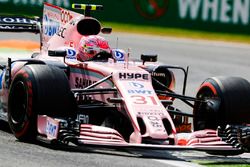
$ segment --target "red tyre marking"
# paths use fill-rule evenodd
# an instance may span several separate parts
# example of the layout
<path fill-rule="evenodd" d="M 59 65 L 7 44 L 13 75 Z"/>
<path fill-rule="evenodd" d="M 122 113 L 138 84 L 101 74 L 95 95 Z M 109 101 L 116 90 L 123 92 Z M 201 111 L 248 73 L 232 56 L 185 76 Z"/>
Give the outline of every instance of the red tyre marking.
<path fill-rule="evenodd" d="M 27 113 L 28 117 L 30 117 L 32 117 L 32 107 L 33 97 L 32 84 L 30 80 L 27 78 L 29 78 L 29 74 L 24 70 L 20 70 L 18 74 L 23 76 L 24 77 L 28 80 L 27 83 L 28 100 Z M 15 136 L 19 137 L 25 134 L 28 130 L 30 126 L 30 122 L 29 118 L 28 119 L 27 121 L 24 121 L 24 124 L 22 130 L 18 132 L 15 132 Z"/>
<path fill-rule="evenodd" d="M 215 95 L 217 96 L 218 94 L 215 88 L 211 83 L 207 82 L 206 82 L 204 83 L 203 83 L 199 90 L 201 90 L 203 88 L 208 87 L 214 94 Z"/>

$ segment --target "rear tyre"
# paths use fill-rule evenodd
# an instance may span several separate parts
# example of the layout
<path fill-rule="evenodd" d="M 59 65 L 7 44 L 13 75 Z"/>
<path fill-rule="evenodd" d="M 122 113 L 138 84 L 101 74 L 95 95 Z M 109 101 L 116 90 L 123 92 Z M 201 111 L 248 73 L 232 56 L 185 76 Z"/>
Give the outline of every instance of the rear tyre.
<path fill-rule="evenodd" d="M 17 139 L 24 141 L 31 141 L 36 137 L 37 133 L 37 114 L 59 117 L 70 116 L 74 116 L 73 105 L 73 96 L 70 90 L 67 77 L 63 71 L 56 67 L 50 67 L 46 65 L 26 65 L 19 71 L 18 71 L 13 80 L 10 87 L 8 102 L 8 120 L 11 130 L 14 134 Z"/>
<path fill-rule="evenodd" d="M 194 130 L 211 129 L 215 129 L 219 126 L 225 127 L 228 124 L 241 124 L 250 123 L 250 83 L 246 80 L 242 78 L 238 77 L 212 77 L 214 78 L 209 78 L 204 81 L 201 85 L 199 89 L 196 97 L 199 99 L 208 100 L 213 105 L 212 110 L 208 103 L 205 104 L 197 101 L 194 105 Z"/>

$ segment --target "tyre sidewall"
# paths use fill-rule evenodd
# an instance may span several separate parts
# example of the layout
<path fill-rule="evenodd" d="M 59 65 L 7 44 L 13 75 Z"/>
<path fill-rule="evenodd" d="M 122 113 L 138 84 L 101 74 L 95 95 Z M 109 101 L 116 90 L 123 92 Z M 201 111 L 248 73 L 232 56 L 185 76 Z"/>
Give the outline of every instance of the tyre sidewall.
<path fill-rule="evenodd" d="M 250 111 L 249 113 L 250 107 L 250 85 L 248 81 L 242 78 L 238 77 L 226 77 L 220 76 L 222 77 L 217 77 L 209 78 L 202 83 L 199 89 L 197 95 L 198 100 L 201 94 L 204 94 L 204 92 L 208 91 L 212 92 L 213 96 L 218 98 L 220 100 L 220 104 L 217 110 L 210 114 L 208 119 L 202 115 L 208 111 L 199 109 L 199 102 L 195 102 L 194 109 L 194 127 L 197 131 L 200 129 L 198 125 L 199 119 L 209 121 L 208 124 L 214 124 L 213 129 L 220 125 L 225 126 L 228 124 L 235 124 L 239 125 L 242 124 L 246 124 L 250 122 Z"/>
<path fill-rule="evenodd" d="M 33 76 L 32 71 L 25 67 L 18 71 L 13 80 L 10 87 L 8 102 L 8 120 L 10 127 L 16 138 L 20 140 L 29 140 L 34 138 L 36 134 L 36 114 L 33 109 L 34 105 L 33 101 L 36 96 L 36 94 L 34 91 L 36 86 L 35 85 L 33 80 Z M 27 99 L 25 114 L 25 117 L 18 122 L 14 122 L 13 118 L 16 111 L 14 106 L 18 99 L 15 98 L 15 92 L 16 86 L 18 82 L 22 82 L 26 91 Z"/>
<path fill-rule="evenodd" d="M 207 112 L 206 109 L 201 110 L 200 107 L 201 103 L 199 102 L 195 102 L 194 107 L 194 128 L 195 130 L 199 130 L 209 128 L 210 129 L 216 128 L 216 125 L 219 124 L 220 117 L 218 111 L 211 112 Z M 210 94 L 208 95 L 210 98 L 214 98 L 219 96 L 220 93 L 221 95 L 220 89 L 218 89 L 218 85 L 213 79 L 209 78 L 210 79 L 206 79 L 201 85 L 197 93 L 197 98 L 200 99 L 200 98 L 204 100 L 204 97 L 200 97 L 201 95 L 203 96 L 204 92 Z M 201 127 L 200 123 L 205 120 L 204 124 L 205 123 L 204 127 L 201 128 L 200 125 Z M 220 100 L 222 100 L 221 98 Z M 221 105 L 220 106 L 221 108 Z M 214 123 L 211 123 L 212 122 Z M 207 125 L 208 124 L 210 125 Z"/>

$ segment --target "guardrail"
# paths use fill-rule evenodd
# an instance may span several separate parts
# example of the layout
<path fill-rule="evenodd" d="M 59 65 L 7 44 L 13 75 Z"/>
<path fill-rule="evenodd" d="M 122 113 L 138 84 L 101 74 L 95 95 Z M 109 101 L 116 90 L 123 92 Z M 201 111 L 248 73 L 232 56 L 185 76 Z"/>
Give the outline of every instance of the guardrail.
<path fill-rule="evenodd" d="M 96 1 L 87 0 L 83 1 L 79 0 L 47 0 L 47 2 L 69 9 L 71 8 L 71 3 L 92 3 L 104 5 L 104 11 L 96 12 L 94 16 L 98 17 L 102 21 L 107 21 L 116 22 L 145 25 L 165 27 L 172 27 L 205 31 L 220 32 L 243 34 L 250 35 L 250 0 L 94 0 Z M 0 0 L 0 9 L 1 13 L 10 13 L 32 15 L 36 15 L 41 16 L 42 12 L 43 0 Z"/>

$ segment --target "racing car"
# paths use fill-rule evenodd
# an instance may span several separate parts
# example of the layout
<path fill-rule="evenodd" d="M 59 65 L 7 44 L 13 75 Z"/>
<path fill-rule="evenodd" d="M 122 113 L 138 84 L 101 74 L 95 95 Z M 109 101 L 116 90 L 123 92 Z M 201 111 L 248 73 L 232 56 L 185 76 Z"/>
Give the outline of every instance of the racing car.
<path fill-rule="evenodd" d="M 212 77 L 207 79 L 201 84 L 196 97 L 185 96 L 188 69 L 174 65 L 165 65 L 157 62 L 157 55 L 142 54 L 139 61 L 132 61 L 127 53 L 117 48 L 108 50 L 84 44 L 84 49 L 89 53 L 95 53 L 92 58 L 82 61 L 77 57 L 80 53 L 79 46 L 83 37 L 95 37 L 101 34 L 111 34 L 112 28 L 103 27 L 97 19 L 91 16 L 91 11 L 104 9 L 102 5 L 80 4 L 72 4 L 72 8 L 83 12 L 72 11 L 44 2 L 43 16 L 31 18 L 11 16 L 1 17 L 0 24 L 0 30 L 8 32 L 28 32 L 40 34 L 40 51 L 32 54 L 26 59 L 14 59 L 8 58 L 7 64 L 2 64 L 0 99 L 1 104 L 0 119 L 8 122 L 11 130 L 17 139 L 21 141 L 29 141 L 38 140 L 50 143 L 85 145 L 107 147 L 178 150 L 198 150 L 216 154 L 240 154 L 244 152 L 249 152 L 250 125 L 250 83 L 245 79 L 238 77 Z M 184 74 L 182 94 L 175 93 L 175 76 L 172 70 L 180 70 Z M 186 113 L 173 104 L 176 99 L 193 108 L 193 113 Z"/>

